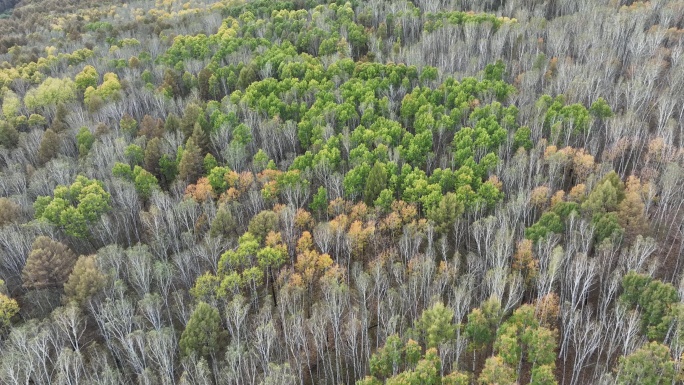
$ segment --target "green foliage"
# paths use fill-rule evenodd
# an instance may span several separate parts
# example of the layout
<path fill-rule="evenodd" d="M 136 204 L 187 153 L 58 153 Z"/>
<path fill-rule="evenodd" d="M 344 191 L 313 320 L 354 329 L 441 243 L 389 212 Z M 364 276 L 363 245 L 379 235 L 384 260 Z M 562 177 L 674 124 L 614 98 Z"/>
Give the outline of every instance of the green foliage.
<path fill-rule="evenodd" d="M 96 69 L 92 65 L 87 65 L 81 72 L 76 75 L 74 79 L 76 86 L 79 90 L 83 92 L 89 87 L 96 88 L 99 80 L 99 75 Z"/>
<path fill-rule="evenodd" d="M 502 60 L 498 60 L 495 64 L 489 64 L 485 67 L 484 74 L 484 79 L 492 81 L 499 81 L 503 80 L 503 77 L 505 73 L 505 64 Z"/>
<path fill-rule="evenodd" d="M 9 90 L 4 93 L 3 97 L 2 108 L 2 112 L 6 120 L 7 119 L 11 119 L 17 117 L 20 113 L 21 105 L 21 99 L 13 92 Z"/>
<path fill-rule="evenodd" d="M 663 339 L 668 331 L 674 319 L 674 311 L 673 306 L 679 299 L 677 291 L 672 284 L 666 283 L 656 280 L 644 275 L 633 272 L 630 272 L 624 276 L 622 281 L 623 293 L 619 299 L 633 308 L 638 307 L 641 312 L 642 330 L 650 340 L 658 341 Z"/>
<path fill-rule="evenodd" d="M 226 238 L 230 235 L 235 232 L 235 230 L 237 223 L 232 214 L 230 210 L 223 205 L 217 212 L 216 216 L 212 222 L 210 228 L 209 234 L 213 237 L 222 237 Z"/>
<path fill-rule="evenodd" d="M 453 339 L 455 335 L 456 325 L 452 323 L 454 315 L 452 309 L 447 308 L 439 301 L 429 309 L 424 310 L 421 318 L 417 321 L 416 326 L 425 340 L 427 348 L 437 347 L 441 344 L 446 343 Z"/>
<path fill-rule="evenodd" d="M 328 203 L 328 191 L 322 186 L 318 188 L 318 189 L 315 195 L 313 196 L 312 201 L 309 207 L 314 211 L 319 213 L 323 212 L 327 209 Z"/>
<path fill-rule="evenodd" d="M 614 237 L 618 237 L 622 235 L 625 230 L 620 226 L 617 214 L 614 212 L 609 213 L 601 214 L 596 214 L 592 219 L 592 223 L 595 227 L 595 231 L 594 235 L 596 239 L 599 243 L 606 239 Z"/>
<path fill-rule="evenodd" d="M 553 212 L 545 212 L 536 223 L 525 230 L 525 237 L 531 240 L 535 243 L 541 239 L 546 237 L 553 233 L 559 234 L 564 231 L 564 225 L 559 215 Z"/>
<path fill-rule="evenodd" d="M 598 377 L 618 363 L 610 346 L 600 346 L 587 359 L 573 338 L 563 341 L 568 357 L 555 355 L 559 301 L 566 300 L 568 258 L 580 252 L 610 269 L 635 256 L 665 266 L 653 275 L 666 274 L 680 247 L 681 155 L 681 94 L 676 75 L 681 27 L 676 2 L 600 2 L 594 8 L 548 2 L 458 2 L 444 7 L 404 0 L 394 2 L 259 0 L 248 1 L 119 3 L 23 1 L 0 26 L 0 260 L 8 284 L 0 298 L 0 329 L 16 324 L 2 344 L 0 383 L 295 383 L 349 383 L 370 373 L 360 384 L 556 384 L 555 372 L 567 383 Z M 641 318 L 643 333 L 681 351 L 682 330 L 677 325 L 678 291 L 655 278 L 626 276 L 621 306 Z M 63 267 L 39 252 L 24 266 L 31 240 L 46 233 L 83 254 L 64 283 Z M 637 359 L 624 357 L 613 372 L 618 382 L 648 382 Z M 57 305 L 63 284 L 68 309 L 42 322 L 31 322 L 33 315 Z M 619 45 L 599 41 L 615 31 L 631 31 L 634 20 L 645 21 Z M 610 287 L 620 270 L 599 273 L 591 288 Z M 26 224 L 27 200 L 54 190 L 53 196 L 34 199 L 36 221 Z M 103 180 L 56 187 L 79 173 Z M 580 23 L 585 36 L 558 43 Z M 8 293 L 23 293 L 21 318 Z M 475 54 L 484 49 L 500 60 L 488 64 Z M 604 301 L 598 315 L 612 315 L 615 301 Z M 127 253 L 110 247 L 88 257 L 111 242 L 127 244 Z M 181 337 L 171 330 L 191 319 Z M 597 315 L 592 295 L 584 310 Z M 513 10 L 523 16 L 520 21 L 503 16 Z M 649 55 L 634 55 L 634 42 Z M 605 18 L 614 28 L 595 28 Z M 470 311 L 489 292 L 497 294 Z M 127 202 L 134 187 L 140 201 Z M 59 283 L 35 284 L 60 276 Z M 25 266 L 27 287 L 19 278 Z M 516 309 L 519 294 L 527 304 Z M 231 328 L 230 343 L 222 327 Z"/>
<path fill-rule="evenodd" d="M 218 166 L 218 162 L 212 154 L 207 153 L 203 161 L 203 168 L 205 172 L 205 174 L 209 174 L 214 168 Z"/>
<path fill-rule="evenodd" d="M 590 114 L 594 117 L 600 119 L 606 119 L 613 116 L 613 112 L 607 102 L 600 96 L 591 106 L 589 110 Z"/>
<path fill-rule="evenodd" d="M 137 166 L 142 164 L 144 159 L 144 153 L 143 149 L 139 146 L 135 144 L 131 144 L 126 147 L 124 151 L 124 155 L 132 166 Z"/>
<path fill-rule="evenodd" d="M 19 313 L 19 306 L 17 301 L 9 297 L 3 293 L 0 293 L 0 330 L 5 330 L 11 325 L 11 321 L 13 317 Z"/>
<path fill-rule="evenodd" d="M 17 144 L 19 140 L 19 133 L 15 127 L 6 121 L 0 120 L 0 146 L 7 148 L 14 148 Z"/>
<path fill-rule="evenodd" d="M 176 160 L 164 153 L 159 160 L 159 170 L 162 182 L 166 186 L 170 185 L 174 180 L 178 174 L 178 164 Z"/>
<path fill-rule="evenodd" d="M 583 210 L 591 213 L 598 214 L 616 210 L 618 204 L 624 197 L 624 188 L 621 181 L 618 178 L 616 174 L 611 173 L 600 182 L 591 192 L 587 198 L 582 204 L 582 208 Z"/>
<path fill-rule="evenodd" d="M 369 363 L 370 365 L 370 371 L 373 376 L 382 378 L 386 378 L 397 373 L 402 363 L 402 349 L 403 345 L 400 338 L 396 335 L 392 335 L 388 337 L 383 348 L 379 349 L 377 353 L 372 356 Z"/>
<path fill-rule="evenodd" d="M 225 177 L 230 172 L 230 168 L 217 166 L 212 168 L 209 172 L 207 176 L 208 181 L 211 186 L 213 191 L 218 194 L 222 193 L 229 187 Z"/>
<path fill-rule="evenodd" d="M 500 302 L 493 297 L 485 303 L 482 307 L 473 309 L 467 316 L 467 322 L 464 329 L 465 334 L 470 341 L 468 349 L 473 350 L 480 350 L 486 347 L 493 342 L 496 335 L 496 328 L 500 320 Z"/>
<path fill-rule="evenodd" d="M 654 341 L 644 345 L 638 350 L 627 356 L 620 357 L 617 372 L 617 384 L 624 385 L 634 385 L 638 384 L 651 385 L 670 384 L 676 379 L 675 363 L 670 356 L 670 351 L 668 347 L 659 343 Z"/>
<path fill-rule="evenodd" d="M 103 82 L 98 87 L 92 86 L 87 87 L 84 92 L 84 103 L 93 111 L 98 109 L 101 103 L 105 103 L 119 99 L 121 95 L 122 86 L 117 75 L 113 73 L 106 73 L 103 77 Z"/>
<path fill-rule="evenodd" d="M 528 151 L 534 146 L 531 140 L 531 132 L 530 128 L 526 126 L 521 126 L 515 133 L 513 140 L 513 148 L 516 149 L 523 148 Z"/>
<path fill-rule="evenodd" d="M 264 240 L 269 232 L 273 232 L 277 231 L 278 225 L 278 217 L 276 213 L 270 210 L 264 210 L 259 213 L 250 220 L 248 228 L 249 233 L 255 237 L 260 240 Z"/>
<path fill-rule="evenodd" d="M 537 382 L 544 383 L 556 383 L 552 375 L 549 379 L 548 372 L 553 373 L 556 357 L 556 347 L 557 332 L 541 326 L 535 315 L 535 307 L 530 305 L 522 305 L 514 311 L 513 315 L 499 327 L 494 347 L 502 362 L 492 363 L 492 373 L 506 373 L 508 368 L 517 368 L 523 357 L 533 366 Z M 536 369 L 545 365 L 546 369 Z"/>
<path fill-rule="evenodd" d="M 79 175 L 71 186 L 59 186 L 55 188 L 53 197 L 39 196 L 34 203 L 35 218 L 45 220 L 63 229 L 66 234 L 79 238 L 85 238 L 89 234 L 88 227 L 100 219 L 100 216 L 106 213 L 111 209 L 110 202 L 110 194 L 105 191 L 101 182 L 89 179 Z"/>
<path fill-rule="evenodd" d="M 513 385 L 516 381 L 517 376 L 514 369 L 504 362 L 503 361 L 500 356 L 494 356 L 487 358 L 484 367 L 478 378 L 478 383 L 485 385 L 494 384 L 509 385 Z"/>
<path fill-rule="evenodd" d="M 190 138 L 186 143 L 186 145 L 182 153 L 182 156 L 178 165 L 178 176 L 183 180 L 187 182 L 194 182 L 198 177 L 202 175 L 203 167 L 203 159 L 201 151 L 192 138 Z"/>
<path fill-rule="evenodd" d="M 54 106 L 61 103 L 67 103 L 73 101 L 76 97 L 76 84 L 69 78 L 60 79 L 56 78 L 48 77 L 37 87 L 29 90 L 24 97 L 24 103 L 29 110 L 34 110 L 45 107 Z"/>
<path fill-rule="evenodd" d="M 158 182 L 156 177 L 152 174 L 139 166 L 135 166 L 132 173 L 134 178 L 133 182 L 137 192 L 144 199 L 148 199 L 151 195 L 152 191 L 156 188 L 158 188 Z"/>
<path fill-rule="evenodd" d="M 179 348 L 183 356 L 190 356 L 194 354 L 200 357 L 215 359 L 223 347 L 227 338 L 227 332 L 222 329 L 220 315 L 217 309 L 201 301 L 194 310 L 179 340 Z"/>
<path fill-rule="evenodd" d="M 134 118 L 129 115 L 124 115 L 121 119 L 119 123 L 120 128 L 126 133 L 132 136 L 136 136 L 138 128 L 138 123 Z"/>
<path fill-rule="evenodd" d="M 158 188 L 158 180 L 154 175 L 136 164 L 132 169 L 129 165 L 117 162 L 112 170 L 112 174 L 116 177 L 125 179 L 133 183 L 137 192 L 142 199 L 148 199 L 155 188 Z"/>
<path fill-rule="evenodd" d="M 87 127 L 81 127 L 76 137 L 79 153 L 81 157 L 85 157 L 87 155 L 95 141 L 95 137 L 94 136 Z"/>
<path fill-rule="evenodd" d="M 370 206 L 379 196 L 381 191 L 385 189 L 387 185 L 387 173 L 383 164 L 377 161 L 371 169 L 366 180 L 366 184 L 364 189 L 363 198 L 365 203 Z"/>

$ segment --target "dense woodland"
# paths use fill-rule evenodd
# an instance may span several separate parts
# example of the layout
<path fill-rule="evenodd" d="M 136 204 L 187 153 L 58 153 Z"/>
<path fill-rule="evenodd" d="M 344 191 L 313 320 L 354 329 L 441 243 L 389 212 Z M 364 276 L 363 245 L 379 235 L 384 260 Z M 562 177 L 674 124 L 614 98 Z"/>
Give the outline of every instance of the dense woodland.
<path fill-rule="evenodd" d="M 684 379 L 684 0 L 634 2 L 627 0 L 294 0 L 84 1 L 42 0 L 0 0 L 0 138 L 0 384 L 293 384 L 432 384 L 676 384 Z"/>

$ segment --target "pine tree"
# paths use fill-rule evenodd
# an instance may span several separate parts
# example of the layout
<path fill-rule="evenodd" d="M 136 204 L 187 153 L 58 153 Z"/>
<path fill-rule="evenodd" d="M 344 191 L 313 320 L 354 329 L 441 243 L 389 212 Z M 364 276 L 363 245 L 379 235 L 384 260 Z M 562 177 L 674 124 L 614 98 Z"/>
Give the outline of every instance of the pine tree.
<path fill-rule="evenodd" d="M 203 154 L 207 153 L 209 149 L 209 138 L 207 134 L 198 121 L 196 122 L 193 129 L 191 137 L 195 143 L 200 149 Z"/>
<path fill-rule="evenodd" d="M 1 227 L 14 222 L 18 220 L 20 215 L 20 206 L 11 200 L 7 198 L 2 197 L 0 200 L 0 227 Z"/>
<path fill-rule="evenodd" d="M 622 385 L 662 385 L 674 383 L 675 375 L 675 364 L 670 355 L 669 347 L 656 342 L 652 342 L 647 344 L 628 356 L 624 357 L 620 357 L 617 372 L 617 384 Z"/>
<path fill-rule="evenodd" d="M 420 330 L 425 339 L 427 348 L 437 347 L 441 344 L 450 341 L 455 336 L 456 325 L 453 324 L 453 320 L 454 314 L 452 310 L 446 307 L 440 301 L 428 309 L 425 310 L 416 325 L 417 329 Z"/>
<path fill-rule="evenodd" d="M 66 117 L 68 113 L 66 106 L 62 103 L 57 105 L 56 113 L 51 125 L 50 128 L 52 130 L 56 133 L 60 133 L 64 131 L 68 128 L 66 121 Z"/>
<path fill-rule="evenodd" d="M 376 162 L 369 172 L 366 182 L 364 190 L 364 201 L 367 205 L 371 206 L 376 199 L 377 199 L 383 189 L 384 190 L 387 186 L 387 173 L 383 164 L 379 162 Z"/>
<path fill-rule="evenodd" d="M 0 121 L 0 146 L 7 148 L 13 148 L 17 145 L 19 138 L 19 133 L 15 127 L 11 124 L 5 121 Z"/>
<path fill-rule="evenodd" d="M 186 182 L 192 182 L 202 175 L 203 169 L 203 160 L 200 149 L 191 137 L 187 142 L 178 167 L 179 177 Z"/>
<path fill-rule="evenodd" d="M 74 266 L 73 270 L 69 276 L 64 286 L 66 302 L 74 302 L 81 306 L 85 305 L 88 299 L 101 290 L 105 283 L 105 275 L 99 269 L 94 255 L 84 256 L 79 257 Z"/>
<path fill-rule="evenodd" d="M 193 312 L 179 340 L 179 347 L 183 356 L 191 356 L 193 353 L 200 357 L 210 359 L 216 356 L 225 344 L 227 336 L 226 331 L 222 329 L 221 322 L 221 318 L 218 310 L 204 302 L 200 302 Z"/>
<path fill-rule="evenodd" d="M 40 145 L 38 151 L 38 160 L 41 165 L 45 164 L 50 160 L 57 156 L 60 146 L 60 137 L 51 129 L 45 130 L 45 132 L 41 140 Z"/>
<path fill-rule="evenodd" d="M 28 289 L 40 289 L 54 287 L 60 287 L 67 279 L 73 268 L 77 258 L 75 254 L 65 245 L 59 242 L 44 236 L 39 236 L 33 243 L 31 251 L 27 259 L 26 264 L 22 272 L 23 286 Z"/>
<path fill-rule="evenodd" d="M 155 137 L 149 140 L 145 149 L 144 156 L 144 168 L 149 172 L 158 177 L 160 176 L 159 163 L 161 156 L 161 140 Z"/>

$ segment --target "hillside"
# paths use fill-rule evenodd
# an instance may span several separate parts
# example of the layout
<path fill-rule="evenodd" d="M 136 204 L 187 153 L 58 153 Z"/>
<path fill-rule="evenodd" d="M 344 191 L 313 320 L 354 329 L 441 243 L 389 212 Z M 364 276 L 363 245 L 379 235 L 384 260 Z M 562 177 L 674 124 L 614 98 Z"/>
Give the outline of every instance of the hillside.
<path fill-rule="evenodd" d="M 610 0 L 370 0 L 366 1 L 282 0 L 96 1 L 0 0 L 0 123 L 0 384 L 353 384 L 362 385 L 435 384 L 678 384 L 684 382 L 684 275 L 684 0 L 639 2 Z"/>

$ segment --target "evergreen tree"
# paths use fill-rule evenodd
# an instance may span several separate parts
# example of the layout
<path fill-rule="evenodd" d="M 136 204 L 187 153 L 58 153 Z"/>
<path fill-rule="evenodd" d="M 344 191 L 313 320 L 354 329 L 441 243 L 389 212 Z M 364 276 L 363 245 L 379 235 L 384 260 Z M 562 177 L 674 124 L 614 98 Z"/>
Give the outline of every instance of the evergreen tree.
<path fill-rule="evenodd" d="M 145 170 L 149 172 L 158 177 L 160 176 L 160 166 L 159 164 L 161 156 L 161 140 L 156 137 L 148 141 L 145 149 L 144 158 L 143 162 Z"/>
<path fill-rule="evenodd" d="M 106 277 L 99 269 L 94 255 L 84 256 L 79 257 L 74 266 L 73 270 L 64 285 L 66 302 L 75 302 L 80 306 L 84 306 L 90 298 L 101 290 L 104 286 Z"/>
<path fill-rule="evenodd" d="M 363 195 L 364 201 L 368 206 L 371 206 L 381 193 L 381 191 L 385 189 L 387 185 L 387 173 L 383 164 L 379 162 L 376 162 L 369 172 L 366 182 Z"/>
<path fill-rule="evenodd" d="M 227 332 L 222 329 L 221 318 L 218 310 L 204 302 L 200 302 L 193 312 L 179 340 L 179 347 L 183 356 L 190 356 L 194 354 L 202 358 L 212 359 L 218 355 L 220 351 L 225 345 L 227 337 Z"/>
<path fill-rule="evenodd" d="M 439 301 L 429 309 L 425 310 L 416 325 L 417 329 L 420 330 L 425 339 L 427 348 L 435 347 L 439 347 L 440 344 L 448 342 L 454 338 L 456 327 L 453 323 L 453 319 L 454 315 L 452 310 L 446 307 Z"/>
<path fill-rule="evenodd" d="M 40 236 L 33 242 L 31 251 L 27 259 L 26 264 L 22 272 L 23 286 L 28 289 L 59 288 L 67 280 L 77 259 L 76 255 L 65 245 L 59 242 L 44 236 Z"/>
<path fill-rule="evenodd" d="M 192 134 L 190 138 L 193 139 L 194 143 L 198 146 L 203 154 L 207 153 L 209 149 L 209 139 L 207 134 L 198 121 L 196 122 L 193 129 Z"/>
<path fill-rule="evenodd" d="M 0 146 L 7 148 L 13 148 L 17 145 L 19 138 L 19 133 L 15 127 L 9 123 L 5 121 L 0 120 Z"/>
<path fill-rule="evenodd" d="M 675 364 L 670 355 L 670 351 L 668 347 L 656 342 L 651 342 L 643 346 L 633 353 L 625 357 L 620 357 L 617 372 L 617 384 L 622 385 L 660 385 L 671 384 L 675 379 Z"/>
<path fill-rule="evenodd" d="M 178 176 L 183 180 L 187 182 L 193 182 L 203 174 L 203 160 L 200 148 L 195 143 L 191 137 L 187 142 L 178 166 Z"/>
<path fill-rule="evenodd" d="M 59 137 L 52 129 L 45 130 L 45 132 L 41 140 L 40 145 L 38 151 L 38 162 L 42 165 L 46 163 L 50 160 L 57 156 L 60 146 L 61 141 Z"/>

